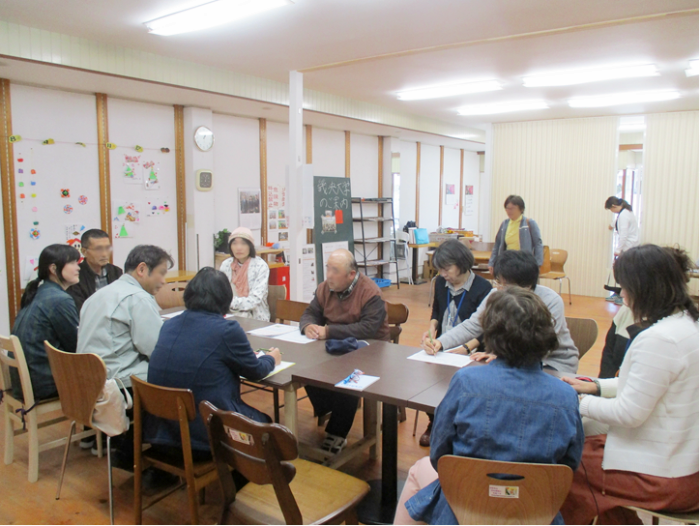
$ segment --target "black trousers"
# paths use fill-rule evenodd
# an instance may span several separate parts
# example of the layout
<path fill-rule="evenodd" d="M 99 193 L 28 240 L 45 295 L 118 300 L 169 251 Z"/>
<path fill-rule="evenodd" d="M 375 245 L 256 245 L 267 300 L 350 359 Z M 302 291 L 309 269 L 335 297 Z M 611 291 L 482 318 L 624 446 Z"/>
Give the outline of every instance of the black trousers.
<path fill-rule="evenodd" d="M 358 406 L 358 398 L 348 394 L 332 391 L 317 387 L 311 386 L 306 386 L 306 391 L 313 406 L 316 415 L 321 416 L 331 411 L 331 416 L 326 428 L 326 432 L 333 435 L 345 438 L 352 427 Z"/>

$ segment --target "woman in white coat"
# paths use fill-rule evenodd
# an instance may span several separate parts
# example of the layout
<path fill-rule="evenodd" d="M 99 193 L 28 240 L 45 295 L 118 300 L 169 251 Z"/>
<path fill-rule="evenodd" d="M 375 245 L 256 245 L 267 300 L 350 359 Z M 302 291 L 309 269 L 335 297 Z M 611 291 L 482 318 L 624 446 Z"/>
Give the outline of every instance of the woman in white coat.
<path fill-rule="evenodd" d="M 220 269 L 228 278 L 233 291 L 233 299 L 231 303 L 230 312 L 237 316 L 252 318 L 265 321 L 271 320 L 267 298 L 268 294 L 269 268 L 266 262 L 256 255 L 251 231 L 244 227 L 238 227 L 229 237 L 229 249 L 232 256 L 223 262 Z"/>
<path fill-rule="evenodd" d="M 605 209 L 617 214 L 617 217 L 609 227 L 610 230 L 614 230 L 618 235 L 618 239 L 614 254 L 616 259 L 624 252 L 640 244 L 638 224 L 631 206 L 626 200 L 614 196 L 610 196 L 605 203 Z M 624 304 L 617 290 L 616 292 L 605 300 L 614 302 L 618 305 Z"/>

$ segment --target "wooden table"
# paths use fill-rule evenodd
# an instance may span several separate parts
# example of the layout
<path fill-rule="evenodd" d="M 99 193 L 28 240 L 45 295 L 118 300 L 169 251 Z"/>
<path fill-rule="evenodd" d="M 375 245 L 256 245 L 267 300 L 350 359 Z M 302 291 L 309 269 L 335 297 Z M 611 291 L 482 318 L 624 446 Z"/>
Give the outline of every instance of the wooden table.
<path fill-rule="evenodd" d="M 175 270 L 167 272 L 165 279 L 166 283 L 171 283 L 183 281 L 189 281 L 196 275 L 196 271 Z"/>
<path fill-rule="evenodd" d="M 420 349 L 384 342 L 374 342 L 370 345 L 329 361 L 295 371 L 291 376 L 294 382 L 312 385 L 360 397 L 370 401 L 382 402 L 382 481 L 369 481 L 373 489 L 358 508 L 359 521 L 366 524 L 391 524 L 396 510 L 398 482 L 397 468 L 398 460 L 398 407 L 406 406 L 411 399 L 438 383 L 449 380 L 458 369 L 451 367 L 430 364 L 406 359 Z M 363 391 L 336 388 L 335 384 L 347 377 L 356 367 L 368 375 L 379 376 L 379 380 Z"/>

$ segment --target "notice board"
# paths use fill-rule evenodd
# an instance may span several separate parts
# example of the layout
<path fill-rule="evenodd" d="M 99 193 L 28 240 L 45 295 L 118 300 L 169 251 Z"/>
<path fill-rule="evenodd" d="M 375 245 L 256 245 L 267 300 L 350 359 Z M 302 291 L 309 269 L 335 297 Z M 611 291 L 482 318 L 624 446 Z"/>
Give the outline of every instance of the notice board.
<path fill-rule="evenodd" d="M 339 248 L 345 248 L 354 254 L 354 242 L 351 195 L 351 183 L 349 178 L 314 176 L 314 242 L 316 250 L 316 265 L 317 283 L 324 281 L 325 264 L 330 253 Z"/>

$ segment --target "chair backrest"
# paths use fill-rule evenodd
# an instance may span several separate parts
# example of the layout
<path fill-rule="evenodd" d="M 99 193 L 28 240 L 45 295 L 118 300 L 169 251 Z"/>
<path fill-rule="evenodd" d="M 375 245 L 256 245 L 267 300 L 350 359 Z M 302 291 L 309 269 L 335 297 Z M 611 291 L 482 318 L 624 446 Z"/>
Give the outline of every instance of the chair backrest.
<path fill-rule="evenodd" d="M 407 321 L 409 314 L 409 309 L 403 304 L 394 304 L 387 302 L 385 302 L 387 313 L 387 321 L 390 326 L 390 338 L 393 343 L 398 344 L 400 335 L 402 331 L 401 325 Z"/>
<path fill-rule="evenodd" d="M 161 309 L 168 309 L 170 308 L 184 306 L 184 292 L 188 282 L 175 282 L 173 283 L 168 283 L 159 290 L 155 297 L 155 299 Z"/>
<path fill-rule="evenodd" d="M 545 274 L 551 271 L 551 265 L 550 250 L 549 246 L 545 245 L 543 247 L 543 262 L 539 269 L 539 275 Z"/>
<path fill-rule="evenodd" d="M 550 254 L 551 272 L 560 272 L 564 273 L 564 266 L 568 258 L 568 251 L 561 249 L 551 249 Z"/>
<path fill-rule="evenodd" d="M 24 402 L 27 407 L 33 406 L 35 402 L 32 385 L 25 356 L 20 341 L 15 335 L 8 337 L 0 336 L 0 388 L 3 392 L 8 391 L 7 395 L 11 395 L 12 385 L 10 374 L 10 367 L 14 367 L 18 370 Z"/>
<path fill-rule="evenodd" d="M 106 367 L 102 359 L 97 354 L 85 354 L 69 353 L 58 350 L 45 340 L 44 344 L 64 415 L 78 424 L 91 426 L 93 412 L 97 401 L 104 387 L 107 374 Z"/>
<path fill-rule="evenodd" d="M 572 469 L 564 465 L 535 464 L 504 462 L 445 455 L 438 460 L 438 472 L 441 488 L 459 524 L 550 524 L 560 509 L 569 491 L 573 477 Z"/>
<path fill-rule="evenodd" d="M 593 319 L 566 317 L 565 319 L 573 341 L 579 352 L 579 359 L 583 357 L 586 352 L 588 352 L 595 342 L 598 335 L 598 327 L 597 322 Z"/>
<path fill-rule="evenodd" d="M 285 285 L 268 285 L 268 300 L 267 298 L 270 314 L 270 321 L 275 322 L 277 318 L 276 311 L 277 313 L 277 304 L 279 300 L 284 300 L 286 297 L 286 292 L 287 290 Z"/>
<path fill-rule="evenodd" d="M 303 524 L 299 508 L 289 486 L 297 472 L 295 466 L 290 462 L 298 457 L 297 440 L 288 428 L 277 424 L 264 424 L 256 422 L 238 413 L 222 411 L 207 401 L 202 401 L 199 405 L 200 412 L 208 430 L 213 458 L 217 468 L 224 495 L 224 511 L 235 498 L 235 487 L 229 474 L 229 466 L 239 472 L 251 482 L 259 485 L 272 484 L 286 522 L 290 524 Z"/>
<path fill-rule="evenodd" d="M 282 299 L 283 300 L 278 300 L 276 308 L 276 315 L 280 322 L 289 321 L 299 322 L 304 312 L 309 305 L 308 303 Z"/>

